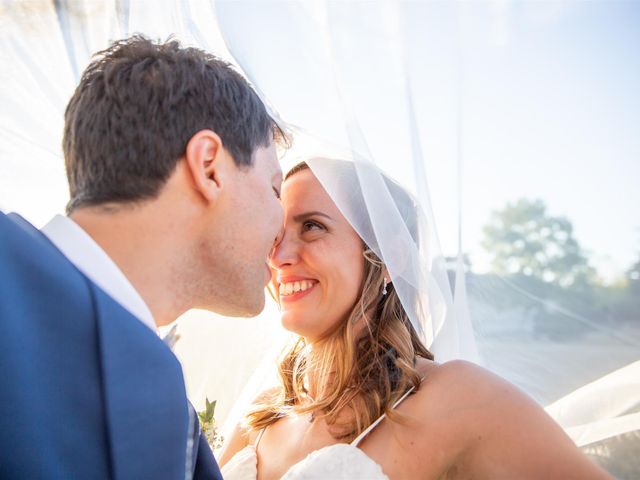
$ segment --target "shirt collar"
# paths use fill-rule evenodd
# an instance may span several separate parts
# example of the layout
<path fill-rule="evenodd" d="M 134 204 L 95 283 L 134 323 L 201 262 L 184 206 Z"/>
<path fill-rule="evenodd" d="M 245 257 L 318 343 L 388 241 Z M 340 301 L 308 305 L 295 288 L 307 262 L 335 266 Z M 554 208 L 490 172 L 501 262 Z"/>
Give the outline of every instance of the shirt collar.
<path fill-rule="evenodd" d="M 93 282 L 116 301 L 151 329 L 157 331 L 156 325 L 150 310 L 140 295 L 115 263 L 99 245 L 77 224 L 67 216 L 57 215 L 41 230 L 68 259 L 72 263 Z"/>

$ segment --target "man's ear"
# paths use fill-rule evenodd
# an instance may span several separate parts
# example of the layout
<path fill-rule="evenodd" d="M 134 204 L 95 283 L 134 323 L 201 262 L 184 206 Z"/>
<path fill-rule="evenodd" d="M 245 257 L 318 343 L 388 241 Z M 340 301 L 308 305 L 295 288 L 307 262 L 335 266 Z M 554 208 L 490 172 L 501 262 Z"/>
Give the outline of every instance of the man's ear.
<path fill-rule="evenodd" d="M 185 155 L 186 166 L 192 178 L 195 189 L 208 201 L 216 201 L 223 183 L 225 166 L 225 151 L 220 137 L 211 130 L 205 129 L 199 131 L 193 135 L 187 144 Z"/>

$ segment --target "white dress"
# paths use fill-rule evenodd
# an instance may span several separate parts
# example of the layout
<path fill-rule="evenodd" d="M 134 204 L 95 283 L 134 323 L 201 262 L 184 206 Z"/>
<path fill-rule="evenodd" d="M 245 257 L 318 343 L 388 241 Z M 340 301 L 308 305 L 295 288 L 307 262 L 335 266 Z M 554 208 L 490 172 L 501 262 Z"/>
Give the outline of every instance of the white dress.
<path fill-rule="evenodd" d="M 290 467 L 283 476 L 281 480 L 306 480 L 311 479 L 354 480 L 358 479 L 375 480 L 388 480 L 380 465 L 364 453 L 358 446 L 365 436 L 369 433 L 384 419 L 385 415 L 383 415 L 375 421 L 350 444 L 334 444 L 312 452 L 299 462 Z M 231 459 L 221 470 L 224 480 L 257 480 L 257 461 L 256 446 L 251 444 L 239 451 Z M 412 392 L 412 387 L 394 404 L 393 409 Z M 258 436 L 256 442 L 257 446 L 265 429 L 263 429 Z"/>

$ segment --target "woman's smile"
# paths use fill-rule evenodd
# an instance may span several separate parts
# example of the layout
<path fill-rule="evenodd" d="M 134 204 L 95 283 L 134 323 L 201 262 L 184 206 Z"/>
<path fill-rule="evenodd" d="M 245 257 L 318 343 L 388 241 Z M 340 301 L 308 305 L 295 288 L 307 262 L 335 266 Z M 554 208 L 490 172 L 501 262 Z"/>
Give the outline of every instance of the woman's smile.
<path fill-rule="evenodd" d="M 365 262 L 363 242 L 309 169 L 297 173 L 282 184 L 281 197 L 285 218 L 281 234 L 272 251 L 270 263 L 274 273 L 274 286 L 279 295 L 283 327 L 304 337 L 309 341 L 322 338 L 350 313 L 356 302 L 363 279 Z"/>
<path fill-rule="evenodd" d="M 281 302 L 294 302 L 306 296 L 311 293 L 319 282 L 315 279 L 292 276 L 288 276 L 280 279 L 278 284 L 279 296 Z"/>
<path fill-rule="evenodd" d="M 314 283 L 303 289 L 289 293 L 282 293 L 282 285 L 280 292 L 280 302 L 293 302 L 298 300 L 306 296 L 312 292 L 317 284 L 318 283 Z M 288 283 L 288 287 L 292 286 Z"/>

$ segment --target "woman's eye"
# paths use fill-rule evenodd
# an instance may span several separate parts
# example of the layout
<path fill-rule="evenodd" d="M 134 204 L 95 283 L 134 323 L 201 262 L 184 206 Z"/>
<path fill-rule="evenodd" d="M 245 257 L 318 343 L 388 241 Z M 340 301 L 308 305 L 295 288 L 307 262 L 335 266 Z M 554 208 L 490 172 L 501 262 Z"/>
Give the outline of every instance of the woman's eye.
<path fill-rule="evenodd" d="M 276 187 L 272 187 L 277 199 L 279 199 L 280 201 L 281 195 L 277 188 Z"/>
<path fill-rule="evenodd" d="M 307 220 L 302 224 L 303 230 L 304 232 L 308 231 L 319 230 L 323 230 L 324 226 L 318 222 L 309 220 Z"/>

